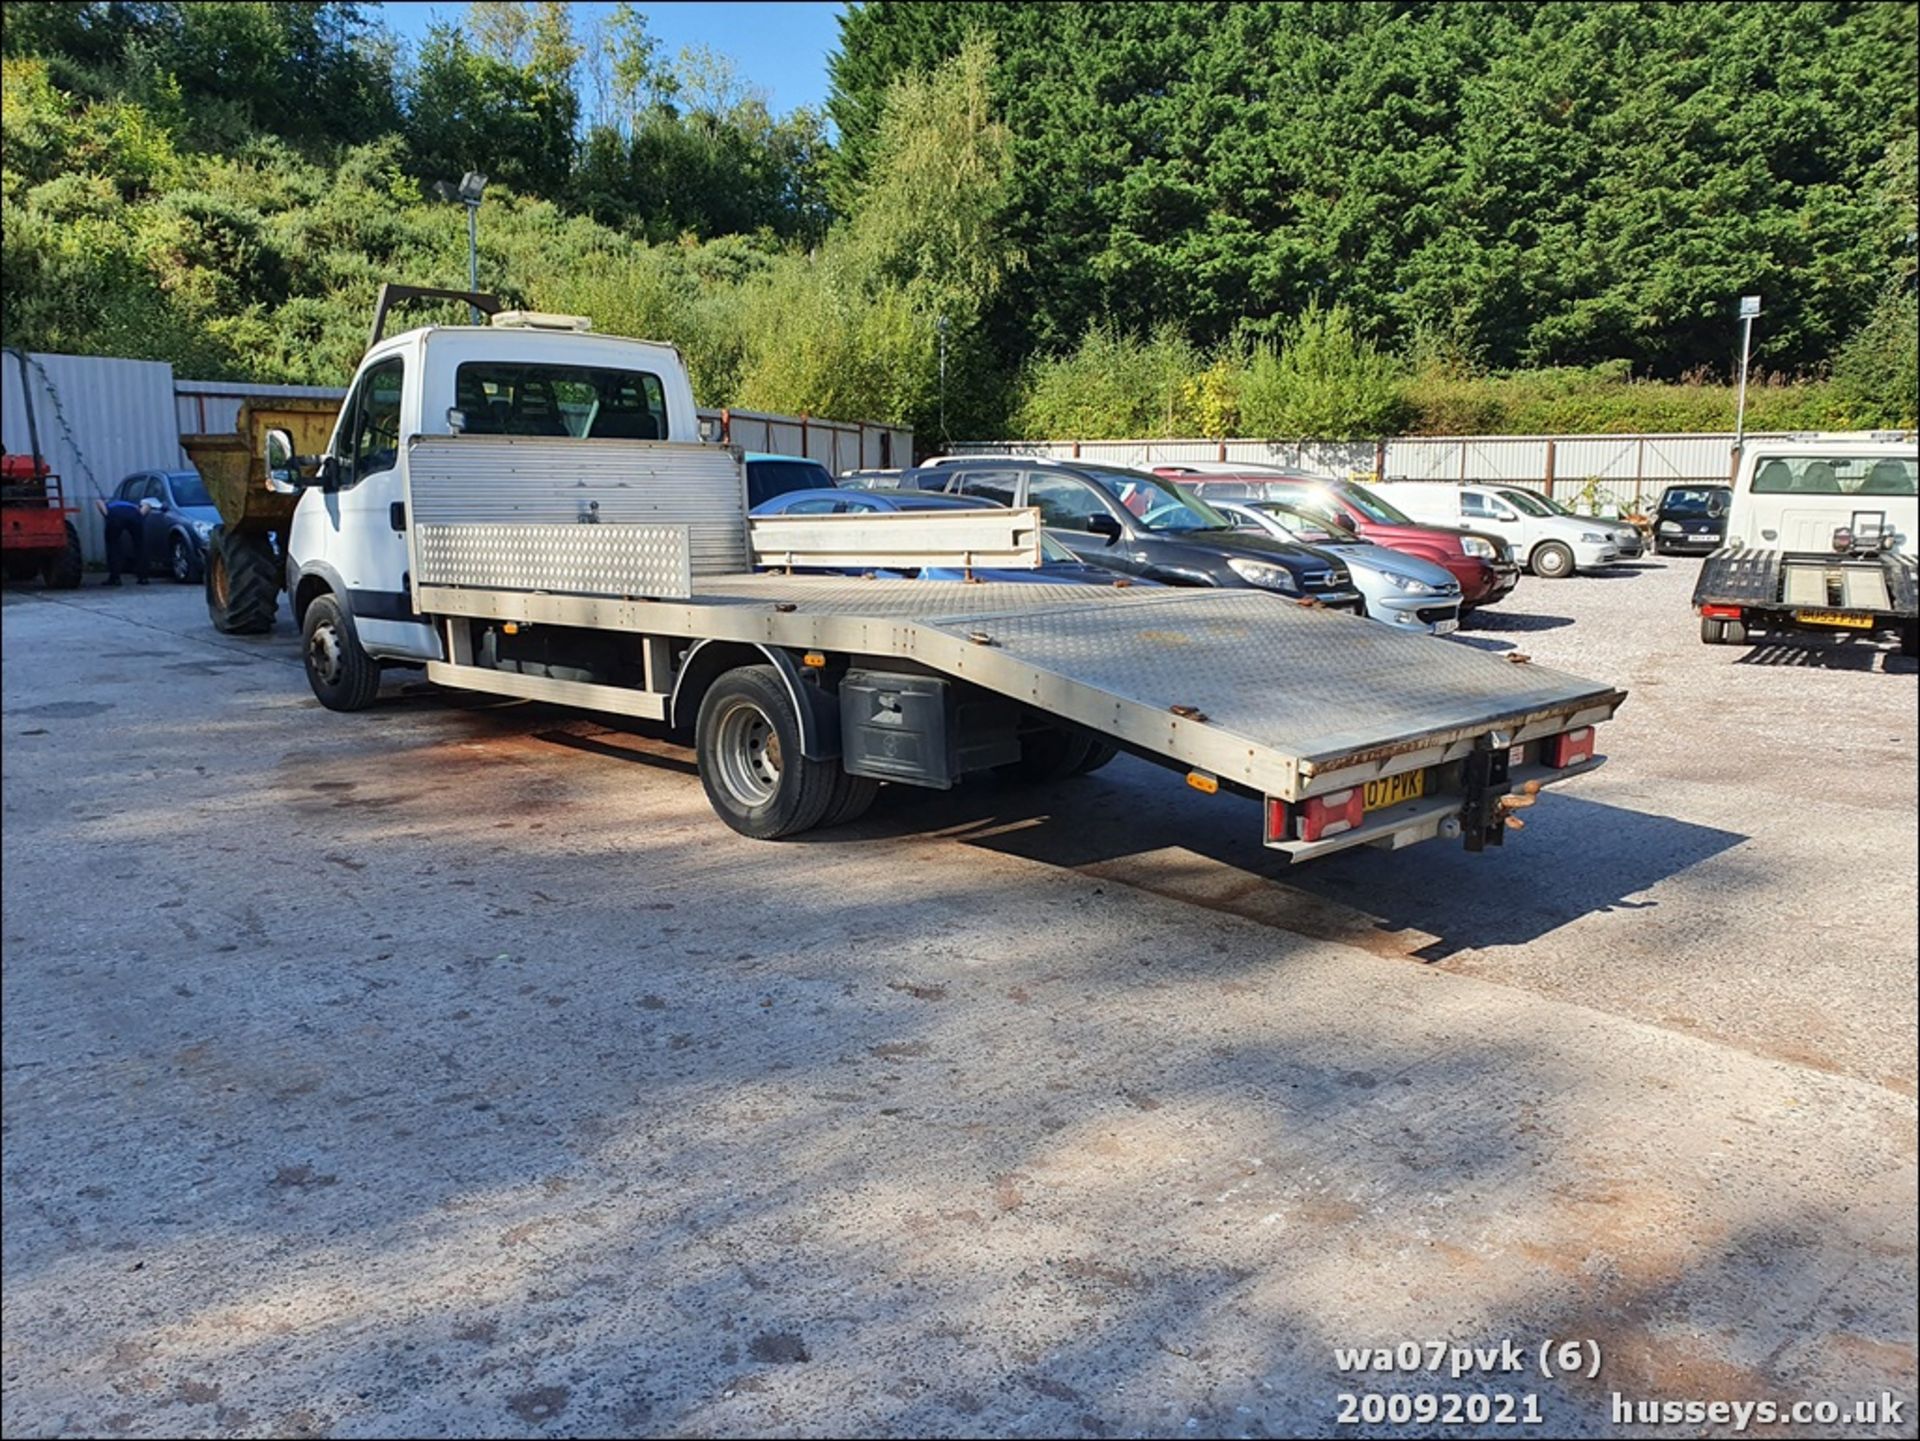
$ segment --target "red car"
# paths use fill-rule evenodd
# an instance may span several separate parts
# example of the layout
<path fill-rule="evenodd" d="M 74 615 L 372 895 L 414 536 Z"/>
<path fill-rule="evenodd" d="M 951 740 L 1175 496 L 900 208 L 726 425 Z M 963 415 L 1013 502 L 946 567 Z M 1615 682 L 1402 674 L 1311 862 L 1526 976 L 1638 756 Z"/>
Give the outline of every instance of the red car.
<path fill-rule="evenodd" d="M 1415 521 L 1359 483 L 1270 468 L 1168 464 L 1154 467 L 1152 472 L 1214 499 L 1271 500 L 1330 517 L 1373 543 L 1441 565 L 1459 581 L 1462 589 L 1461 614 L 1503 598 L 1517 586 L 1520 571 L 1503 539 Z"/>

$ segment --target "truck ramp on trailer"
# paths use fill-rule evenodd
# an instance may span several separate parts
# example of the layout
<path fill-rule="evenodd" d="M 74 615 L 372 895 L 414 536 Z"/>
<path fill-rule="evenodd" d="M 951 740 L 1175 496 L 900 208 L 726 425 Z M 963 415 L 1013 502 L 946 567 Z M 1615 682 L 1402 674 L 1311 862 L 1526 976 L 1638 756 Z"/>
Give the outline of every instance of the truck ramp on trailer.
<path fill-rule="evenodd" d="M 685 600 L 643 600 L 522 593 L 433 591 L 422 602 L 430 610 L 636 630 L 644 633 L 862 656 L 879 664 L 905 662 L 996 692 L 1136 749 L 1205 771 L 1217 779 L 1291 802 L 1342 785 L 1458 756 L 1478 736 L 1499 730 L 1510 745 L 1606 720 L 1625 697 L 1609 686 L 1433 637 L 1405 634 L 1357 617 L 1297 604 L 1263 592 L 755 574 L 699 577 Z"/>

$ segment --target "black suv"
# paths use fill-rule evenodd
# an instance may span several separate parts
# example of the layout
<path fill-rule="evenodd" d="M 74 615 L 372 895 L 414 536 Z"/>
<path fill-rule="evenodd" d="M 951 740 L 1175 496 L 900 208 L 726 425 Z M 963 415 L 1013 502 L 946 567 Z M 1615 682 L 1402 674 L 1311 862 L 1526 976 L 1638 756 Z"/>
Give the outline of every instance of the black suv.
<path fill-rule="evenodd" d="M 1234 527 L 1232 521 L 1188 491 L 1149 473 L 1101 464 L 981 456 L 913 470 L 901 479 L 900 488 L 944 491 L 1039 510 L 1048 534 L 1063 542 L 1082 562 L 1167 585 L 1262 589 L 1315 600 L 1334 608 L 1357 608 L 1360 600 L 1344 563 L 1322 551 Z"/>

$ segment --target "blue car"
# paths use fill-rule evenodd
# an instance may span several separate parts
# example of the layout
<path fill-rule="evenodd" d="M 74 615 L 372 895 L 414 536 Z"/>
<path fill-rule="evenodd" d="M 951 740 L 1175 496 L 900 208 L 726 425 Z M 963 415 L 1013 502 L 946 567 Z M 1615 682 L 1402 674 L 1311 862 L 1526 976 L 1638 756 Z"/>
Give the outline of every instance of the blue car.
<path fill-rule="evenodd" d="M 991 501 L 970 497 L 911 491 L 835 489 L 790 490 L 753 507 L 753 515 L 805 515 L 981 509 L 997 508 Z M 976 580 L 1015 583 L 1081 584 L 1113 584 L 1118 578 L 1114 572 L 1080 562 L 1067 547 L 1042 532 L 1043 564 L 1037 569 L 975 569 L 973 575 Z M 964 569 L 949 567 L 924 567 L 912 573 L 878 571 L 883 577 L 957 581 L 967 579 Z"/>
<path fill-rule="evenodd" d="M 144 572 L 164 572 L 183 584 L 198 581 L 204 572 L 208 535 L 220 517 L 196 470 L 138 472 L 125 478 L 114 490 L 111 505 L 137 511 Z M 134 557 L 122 556 L 123 562 L 130 562 Z"/>

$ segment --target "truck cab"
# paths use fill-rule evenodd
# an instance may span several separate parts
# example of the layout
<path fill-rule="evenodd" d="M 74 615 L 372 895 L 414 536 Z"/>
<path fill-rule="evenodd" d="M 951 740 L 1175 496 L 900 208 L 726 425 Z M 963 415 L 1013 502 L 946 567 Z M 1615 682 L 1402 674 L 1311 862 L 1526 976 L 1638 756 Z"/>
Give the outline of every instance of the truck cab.
<path fill-rule="evenodd" d="M 1916 500 L 1916 445 L 1915 441 L 1754 441 L 1741 460 L 1727 522 L 1727 546 L 1815 553 L 1833 553 L 1836 534 L 1844 530 L 1853 541 L 1873 532 L 1887 537 L 1884 548 L 1914 557 L 1920 525 L 1920 500 Z"/>
<path fill-rule="evenodd" d="M 432 326 L 410 330 L 376 342 L 359 365 L 314 479 L 297 501 L 285 546 L 286 585 L 298 626 L 315 599 L 331 595 L 367 654 L 377 660 L 416 663 L 441 657 L 433 626 L 413 612 L 408 583 L 406 441 L 416 435 L 474 434 L 595 440 L 699 440 L 698 420 L 685 364 L 671 345 L 592 334 L 577 318 L 505 312 L 486 326 Z"/>

